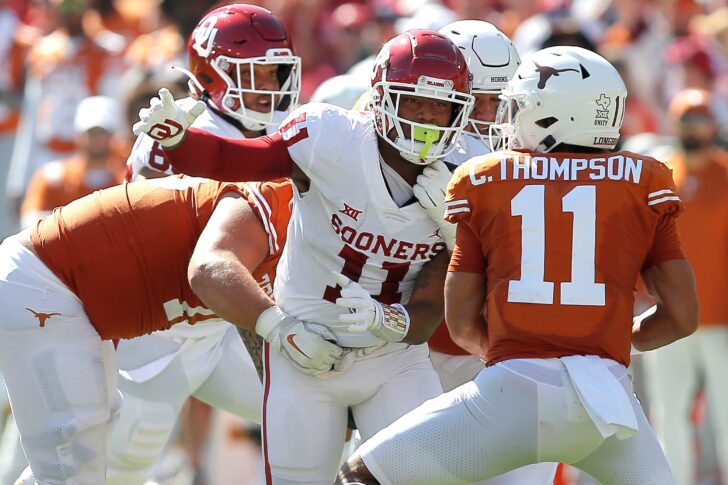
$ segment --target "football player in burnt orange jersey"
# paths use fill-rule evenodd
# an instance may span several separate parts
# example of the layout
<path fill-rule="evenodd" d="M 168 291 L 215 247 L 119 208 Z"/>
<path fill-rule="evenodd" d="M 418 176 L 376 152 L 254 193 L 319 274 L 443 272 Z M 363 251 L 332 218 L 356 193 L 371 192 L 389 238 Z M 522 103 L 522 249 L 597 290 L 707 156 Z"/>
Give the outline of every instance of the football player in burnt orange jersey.
<path fill-rule="evenodd" d="M 444 204 L 445 219 L 459 226 L 446 284 L 446 321 L 455 343 L 487 360 L 487 366 L 474 380 L 415 409 L 364 443 L 339 473 L 339 483 L 404 483 L 431 484 L 470 483 L 531 463 L 553 460 L 573 464 L 604 484 L 660 485 L 674 483 L 668 464 L 633 392 L 626 370 L 630 357 L 630 343 L 642 351 L 661 347 L 694 332 L 698 309 L 692 272 L 682 253 L 674 222 L 682 207 L 668 168 L 656 160 L 629 152 L 614 152 L 624 111 L 625 85 L 614 68 L 598 55 L 577 47 L 554 47 L 537 52 L 519 68 L 501 96 L 500 129 L 506 150 L 470 160 L 453 174 Z M 634 284 L 640 271 L 658 303 L 653 315 L 632 318 Z"/>
<path fill-rule="evenodd" d="M 104 483 L 106 478 L 106 441 L 108 428 L 118 406 L 112 339 L 132 338 L 182 322 L 203 324 L 222 318 L 252 331 L 256 315 L 274 304 L 265 293 L 242 290 L 271 282 L 283 247 L 270 243 L 274 235 L 284 238 L 290 214 L 291 187 L 289 182 L 244 185 L 219 183 L 176 176 L 118 186 L 97 192 L 58 209 L 32 229 L 6 239 L 0 247 L 0 370 L 5 378 L 13 411 L 35 483 Z M 289 356 L 301 370 L 309 372 L 328 371 L 341 350 L 313 331 L 314 326 L 289 318 L 286 327 L 280 326 L 277 339 L 283 354 Z M 237 307 L 219 305 L 210 290 L 216 281 L 219 295 L 234 293 Z M 215 269 L 206 274 L 201 268 Z"/>
<path fill-rule="evenodd" d="M 254 332 L 241 332 L 246 347 L 240 346 L 240 337 L 234 326 L 221 320 L 205 325 L 178 324 L 169 329 L 118 343 L 116 355 L 120 370 L 118 386 L 124 397 L 118 422 L 112 432 L 108 455 L 107 485 L 140 484 L 147 480 L 172 433 L 181 409 L 188 397 L 192 396 L 214 407 L 231 413 L 249 422 L 260 423 L 263 391 L 259 377 L 249 372 L 251 356 L 262 374 L 262 346 Z M 261 7 L 244 4 L 230 4 L 211 10 L 200 19 L 188 42 L 188 69 L 190 96 L 178 101 L 184 107 L 202 100 L 205 110 L 195 121 L 194 127 L 225 137 L 240 138 L 275 132 L 278 123 L 297 102 L 301 64 L 290 36 L 282 22 L 272 13 Z M 161 155 L 162 149 L 157 141 L 146 135 L 140 135 L 128 157 L 128 179 L 149 178 L 173 174 L 171 168 Z M 195 259 L 202 269 L 210 265 L 199 255 L 213 255 L 213 252 L 197 252 Z M 273 226 L 270 247 L 282 246 L 284 241 L 276 238 Z M 272 280 L 261 286 L 272 296 Z M 199 419 L 194 419 L 194 429 L 204 429 Z M 200 462 L 192 449 L 191 462 Z M 202 280 L 199 274 L 192 273 L 197 284 Z M 262 212 L 262 219 L 267 221 L 267 212 Z"/>

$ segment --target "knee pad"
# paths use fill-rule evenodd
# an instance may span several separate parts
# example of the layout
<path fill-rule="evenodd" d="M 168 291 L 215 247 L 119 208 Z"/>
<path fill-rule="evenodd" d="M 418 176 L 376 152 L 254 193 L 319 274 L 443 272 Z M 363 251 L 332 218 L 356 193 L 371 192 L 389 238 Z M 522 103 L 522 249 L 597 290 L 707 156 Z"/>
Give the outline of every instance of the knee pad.
<path fill-rule="evenodd" d="M 136 476 L 141 473 L 146 477 L 164 449 L 175 425 L 178 412 L 174 406 L 166 402 L 146 401 L 128 395 L 124 397 L 119 420 L 112 431 L 109 452 L 108 481 L 112 484 L 112 477 L 116 483 L 130 483 L 130 481 L 124 482 L 123 477 L 128 476 Z"/>

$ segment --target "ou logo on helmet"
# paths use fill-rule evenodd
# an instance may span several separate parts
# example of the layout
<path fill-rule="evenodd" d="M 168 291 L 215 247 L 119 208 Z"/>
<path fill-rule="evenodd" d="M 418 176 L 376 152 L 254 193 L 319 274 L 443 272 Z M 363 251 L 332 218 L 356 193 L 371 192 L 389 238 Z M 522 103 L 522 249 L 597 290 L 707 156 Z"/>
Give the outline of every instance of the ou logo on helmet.
<path fill-rule="evenodd" d="M 218 30 L 215 26 L 217 22 L 217 16 L 211 16 L 200 23 L 195 31 L 193 47 L 199 56 L 206 59 L 210 54 L 213 48 L 214 40 Z"/>
<path fill-rule="evenodd" d="M 391 55 L 390 52 L 390 44 L 389 42 L 384 45 L 376 56 L 373 69 L 372 68 L 371 79 L 372 81 L 376 80 L 377 76 L 377 72 L 380 67 L 382 71 L 382 81 L 386 81 L 386 72 L 389 60 Z"/>

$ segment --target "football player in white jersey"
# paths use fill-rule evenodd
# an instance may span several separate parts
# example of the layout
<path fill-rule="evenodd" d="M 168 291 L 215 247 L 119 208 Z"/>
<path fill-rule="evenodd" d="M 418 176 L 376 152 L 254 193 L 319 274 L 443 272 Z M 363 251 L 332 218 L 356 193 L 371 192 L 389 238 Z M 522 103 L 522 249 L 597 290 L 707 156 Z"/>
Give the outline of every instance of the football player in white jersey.
<path fill-rule="evenodd" d="M 196 113 L 176 106 L 166 90 L 143 111 L 134 129 L 156 135 L 175 169 L 193 175 L 230 180 L 252 180 L 292 176 L 296 190 L 287 243 L 278 268 L 274 293 L 277 304 L 259 314 L 256 331 L 270 343 L 265 344 L 264 451 L 268 484 L 328 484 L 333 481 L 344 436 L 347 410 L 350 406 L 364 441 L 405 412 L 443 391 L 428 356 L 427 339 L 442 317 L 443 268 L 447 261 L 446 243 L 455 237 L 443 221 L 435 222 L 415 198 L 413 187 L 425 166 L 448 155 L 473 106 L 468 69 L 462 53 L 445 37 L 433 31 L 418 30 L 402 33 L 384 45 L 378 56 L 372 78 L 370 112 L 345 111 L 328 105 L 311 104 L 294 111 L 282 125 L 280 133 L 252 140 L 221 139 L 195 129 L 186 130 Z M 280 327 L 290 316 L 326 325 L 345 352 L 325 378 L 302 374 L 276 350 Z"/>
<path fill-rule="evenodd" d="M 112 433 L 107 471 L 108 484 L 143 484 L 169 438 L 182 406 L 190 395 L 259 425 L 262 403 L 262 386 L 248 351 L 241 343 L 236 327 L 219 319 L 200 325 L 178 324 L 167 330 L 120 342 L 116 351 L 120 369 L 119 387 L 124 396 L 119 420 Z M 232 138 L 253 137 L 275 129 L 297 100 L 300 86 L 300 58 L 294 54 L 292 43 L 283 23 L 265 9 L 253 5 L 235 4 L 214 9 L 200 20 L 189 41 L 189 86 L 193 96 L 180 101 L 181 106 L 190 106 L 202 99 L 206 108 L 193 125 L 201 130 Z M 157 177 L 172 174 L 171 168 L 164 158 L 158 142 L 146 135 L 140 135 L 128 159 L 129 179 Z M 257 362 L 261 361 L 260 346 L 252 333 L 246 341 Z"/>

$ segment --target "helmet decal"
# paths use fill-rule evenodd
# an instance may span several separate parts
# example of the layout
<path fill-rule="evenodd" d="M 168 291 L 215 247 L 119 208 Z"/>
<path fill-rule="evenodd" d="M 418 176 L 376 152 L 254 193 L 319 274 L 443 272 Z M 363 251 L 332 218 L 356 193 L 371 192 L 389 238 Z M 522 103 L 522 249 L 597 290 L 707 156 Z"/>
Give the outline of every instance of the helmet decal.
<path fill-rule="evenodd" d="M 616 69 L 605 59 L 592 51 L 572 46 L 558 46 L 544 49 L 533 54 L 519 69 L 500 95 L 501 102 L 491 134 L 497 135 L 498 148 L 522 148 L 539 151 L 549 151 L 562 144 L 603 149 L 613 149 L 619 141 L 619 133 L 624 115 L 627 92 L 624 82 Z"/>
<path fill-rule="evenodd" d="M 547 66 L 542 66 L 534 61 L 533 63 L 536 67 L 535 71 L 540 74 L 539 81 L 537 87 L 540 89 L 545 89 L 546 83 L 552 76 L 559 76 L 560 73 L 571 71 L 576 72 L 580 71 L 574 68 L 570 68 L 558 69 Z"/>
<path fill-rule="evenodd" d="M 213 10 L 200 20 L 188 42 L 189 70 L 183 70 L 190 78 L 190 89 L 214 109 L 240 123 L 245 130 L 257 131 L 276 124 L 279 117 L 274 112 L 285 112 L 297 105 L 301 83 L 301 58 L 297 56 L 289 35 L 283 23 L 268 10 L 254 5 L 240 4 L 230 4 Z M 275 81 L 260 76 L 261 71 L 270 74 L 271 69 L 275 70 Z"/>
<path fill-rule="evenodd" d="M 215 27 L 217 20 L 217 16 L 210 16 L 202 21 L 194 32 L 194 41 L 192 47 L 200 57 L 208 58 L 214 46 L 214 40 L 218 31 Z"/>

